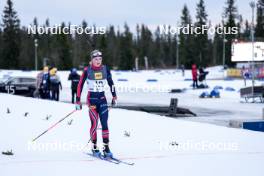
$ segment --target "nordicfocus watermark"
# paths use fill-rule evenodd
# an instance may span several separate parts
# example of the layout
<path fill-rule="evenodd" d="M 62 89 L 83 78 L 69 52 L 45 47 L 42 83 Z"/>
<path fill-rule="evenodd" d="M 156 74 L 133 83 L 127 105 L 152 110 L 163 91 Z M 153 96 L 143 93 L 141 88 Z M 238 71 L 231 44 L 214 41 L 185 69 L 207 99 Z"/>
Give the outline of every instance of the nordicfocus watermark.
<path fill-rule="evenodd" d="M 217 27 L 210 27 L 206 25 L 203 25 L 200 27 L 193 25 L 181 26 L 179 27 L 177 26 L 161 25 L 159 26 L 160 30 L 160 34 L 166 34 L 166 35 L 170 34 L 174 35 L 177 34 L 177 35 L 181 34 L 188 35 L 192 34 L 197 35 L 207 34 L 212 35 L 218 34 L 220 35 L 224 34 L 228 35 L 232 34 L 235 35 L 239 33 L 239 28 L 237 27 L 225 27 L 221 26 Z"/>
<path fill-rule="evenodd" d="M 188 140 L 180 143 L 164 141 L 163 142 L 159 141 L 157 145 L 158 146 L 160 151 L 184 152 L 188 151 L 209 152 L 234 152 L 239 150 L 239 146 L 238 143 L 234 142 L 223 142 L 201 141 L 196 141 Z M 61 141 L 43 142 L 45 143 L 39 142 L 33 142 L 29 141 L 26 146 L 28 151 L 39 151 L 43 152 L 54 151 L 61 151 L 65 152 L 76 151 L 83 151 L 86 147 L 90 148 L 86 145 L 88 144 L 81 143 L 74 141 L 69 141 L 65 142 Z M 104 145 L 102 144 L 98 144 L 98 149 L 102 150 L 104 149 Z"/>
<path fill-rule="evenodd" d="M 115 90 L 120 93 L 137 93 L 141 92 L 146 93 L 166 93 L 173 89 L 173 86 L 167 85 L 159 85 L 161 84 L 152 85 L 136 84 L 128 83 L 125 85 L 116 85 L 111 87 L 110 89 L 107 87 L 102 88 L 98 89 L 92 89 L 89 91 L 98 92 L 109 92 Z"/>
<path fill-rule="evenodd" d="M 54 151 L 61 151 L 65 152 L 78 151 L 83 151 L 88 148 L 89 148 L 87 144 L 78 142 L 76 141 L 63 141 L 55 140 L 57 141 L 47 142 L 32 142 L 30 141 L 28 142 L 26 147 L 28 151 L 39 151 L 43 152 Z M 99 143 L 97 146 L 99 150 L 103 150 L 104 149 L 104 145 Z"/>
<path fill-rule="evenodd" d="M 27 33 L 30 34 L 37 34 L 41 35 L 46 34 L 52 34 L 56 35 L 57 34 L 76 35 L 76 34 L 79 35 L 85 34 L 90 35 L 102 35 L 106 33 L 106 27 L 100 26 L 102 27 L 88 26 L 84 27 L 76 25 L 63 26 L 59 25 L 50 26 L 43 26 L 29 25 L 27 29 Z"/>
<path fill-rule="evenodd" d="M 29 141 L 27 145 L 27 150 L 30 151 L 45 151 L 43 152 L 52 151 L 82 151 L 86 144 L 82 144 L 75 141 L 64 142 L 60 141 L 47 142 L 43 143 L 39 142 L 33 142 Z"/>
<path fill-rule="evenodd" d="M 239 147 L 238 143 L 234 142 L 221 142 L 203 141 L 196 141 L 188 140 L 180 143 L 170 142 L 163 142 L 159 141 L 159 149 L 162 151 L 191 151 L 210 152 L 227 152 L 238 151 Z"/>

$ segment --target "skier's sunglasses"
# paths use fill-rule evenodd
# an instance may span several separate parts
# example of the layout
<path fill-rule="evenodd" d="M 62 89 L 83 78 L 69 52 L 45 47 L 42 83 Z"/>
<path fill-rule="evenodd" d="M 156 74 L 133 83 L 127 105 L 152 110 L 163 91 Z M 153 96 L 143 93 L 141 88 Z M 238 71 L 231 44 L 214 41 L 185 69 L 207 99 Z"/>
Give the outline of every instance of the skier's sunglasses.
<path fill-rule="evenodd" d="M 92 58 L 98 57 L 102 57 L 102 53 L 101 52 L 97 52 L 93 54 L 92 53 Z"/>

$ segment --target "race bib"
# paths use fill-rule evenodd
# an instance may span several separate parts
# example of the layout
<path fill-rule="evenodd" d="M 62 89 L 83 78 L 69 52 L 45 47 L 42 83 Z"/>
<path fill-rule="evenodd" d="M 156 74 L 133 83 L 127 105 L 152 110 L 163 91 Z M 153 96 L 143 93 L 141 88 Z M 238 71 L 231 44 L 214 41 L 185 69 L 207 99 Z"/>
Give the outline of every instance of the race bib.
<path fill-rule="evenodd" d="M 102 72 L 96 72 L 98 73 L 94 73 L 94 76 L 96 80 L 100 80 L 103 79 L 103 75 Z"/>
<path fill-rule="evenodd" d="M 105 91 L 105 86 L 107 82 L 104 78 L 103 80 L 89 80 L 87 81 L 88 85 L 88 87 L 89 91 L 96 92 L 101 92 Z"/>

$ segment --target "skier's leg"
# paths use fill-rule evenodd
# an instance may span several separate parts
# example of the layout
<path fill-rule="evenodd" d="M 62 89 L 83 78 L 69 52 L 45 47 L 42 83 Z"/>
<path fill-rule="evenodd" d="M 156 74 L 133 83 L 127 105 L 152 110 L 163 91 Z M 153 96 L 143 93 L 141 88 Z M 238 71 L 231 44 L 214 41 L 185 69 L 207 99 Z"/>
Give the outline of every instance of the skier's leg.
<path fill-rule="evenodd" d="M 45 90 L 44 95 L 45 98 L 43 99 L 49 99 L 49 94 L 50 94 L 49 90 Z"/>
<path fill-rule="evenodd" d="M 51 93 L 51 99 L 54 100 L 55 100 L 55 90 L 52 90 Z"/>
<path fill-rule="evenodd" d="M 103 152 L 104 152 L 105 157 L 111 157 L 113 156 L 110 150 L 109 145 L 109 138 L 108 121 L 108 108 L 106 99 L 103 99 L 100 104 L 99 110 L 99 114 L 100 120 L 102 127 L 102 135 L 104 146 Z"/>
<path fill-rule="evenodd" d="M 109 139 L 108 122 L 108 108 L 106 99 L 102 99 L 100 103 L 98 111 L 100 119 L 100 120 L 102 127 L 102 135 L 103 141 L 106 145 L 107 144 L 109 143 Z"/>
<path fill-rule="evenodd" d="M 97 129 L 99 116 L 96 109 L 96 105 L 89 105 L 89 114 L 91 122 L 90 135 L 92 143 L 92 149 L 93 155 L 98 156 L 100 156 L 100 152 L 98 147 L 97 146 Z"/>
<path fill-rule="evenodd" d="M 72 90 L 72 104 L 74 104 L 75 97 L 75 93 L 73 89 Z"/>
<path fill-rule="evenodd" d="M 43 89 L 41 87 L 39 90 L 39 94 L 41 99 L 44 99 L 43 93 Z"/>
<path fill-rule="evenodd" d="M 198 88 L 198 80 L 195 80 L 195 87 Z"/>
<path fill-rule="evenodd" d="M 76 102 L 77 100 L 77 90 L 74 90 L 73 97 L 74 100 L 72 101 Z"/>
<path fill-rule="evenodd" d="M 53 100 L 56 101 L 57 99 L 57 90 L 54 90 L 53 93 Z"/>
<path fill-rule="evenodd" d="M 45 90 L 47 91 L 46 94 L 46 99 L 50 100 L 51 99 L 51 95 L 52 91 L 49 89 Z"/>
<path fill-rule="evenodd" d="M 92 143 L 96 144 L 97 142 L 97 134 L 96 130 L 97 130 L 98 121 L 99 117 L 97 112 L 96 109 L 96 105 L 89 105 L 89 114 L 91 122 L 90 135 Z"/>
<path fill-rule="evenodd" d="M 53 100 L 56 101 L 57 95 L 57 91 L 55 89 L 53 92 Z"/>
<path fill-rule="evenodd" d="M 60 90 L 57 90 L 57 95 L 56 100 L 59 101 Z"/>

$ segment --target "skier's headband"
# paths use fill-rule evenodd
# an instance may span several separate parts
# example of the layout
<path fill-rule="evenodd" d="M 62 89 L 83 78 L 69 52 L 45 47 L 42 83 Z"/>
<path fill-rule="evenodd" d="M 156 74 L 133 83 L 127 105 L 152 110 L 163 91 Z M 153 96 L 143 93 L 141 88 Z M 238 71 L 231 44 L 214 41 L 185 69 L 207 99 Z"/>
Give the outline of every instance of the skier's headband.
<path fill-rule="evenodd" d="M 96 58 L 94 57 L 98 57 L 102 58 L 102 52 L 98 51 L 95 51 L 91 53 L 91 59 Z"/>

